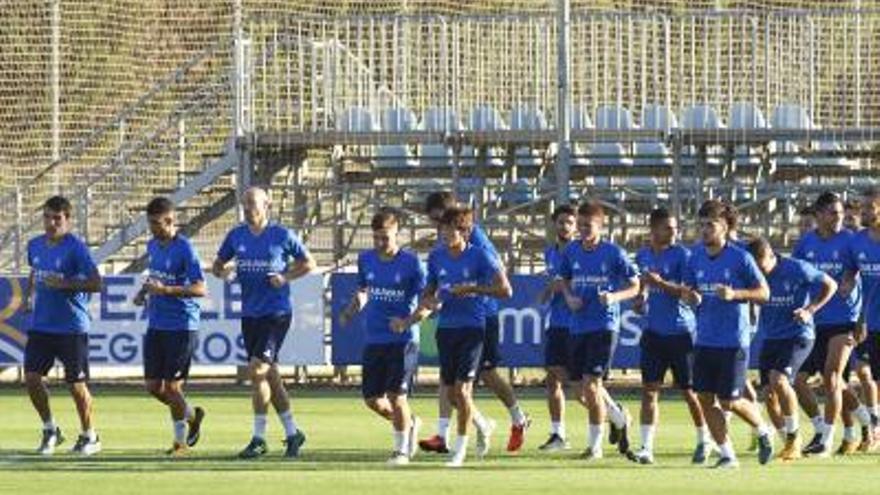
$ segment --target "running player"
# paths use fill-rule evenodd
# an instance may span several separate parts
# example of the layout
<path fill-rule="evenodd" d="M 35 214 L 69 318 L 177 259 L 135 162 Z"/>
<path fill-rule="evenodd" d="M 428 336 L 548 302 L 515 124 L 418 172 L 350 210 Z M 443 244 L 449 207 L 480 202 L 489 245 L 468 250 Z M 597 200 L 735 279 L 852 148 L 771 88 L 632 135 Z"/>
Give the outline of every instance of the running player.
<path fill-rule="evenodd" d="M 647 327 L 643 329 L 641 340 L 641 366 L 643 386 L 641 414 L 641 429 L 642 447 L 635 455 L 634 459 L 643 464 L 654 464 L 654 439 L 659 416 L 659 395 L 667 370 L 671 370 L 675 384 L 682 392 L 697 433 L 697 443 L 692 458 L 694 464 L 705 464 L 711 449 L 711 440 L 702 410 L 696 395 L 692 389 L 693 337 L 695 318 L 692 309 L 679 299 L 682 288 L 682 282 L 690 255 L 688 250 L 676 242 L 678 237 L 678 222 L 664 207 L 652 211 L 649 218 L 650 245 L 637 252 L 636 260 L 641 276 L 641 288 L 634 304 L 636 311 L 647 315 Z"/>
<path fill-rule="evenodd" d="M 428 282 L 420 307 L 429 310 L 438 310 L 438 324 L 436 334 L 442 381 L 450 395 L 449 399 L 457 411 L 457 437 L 455 447 L 447 467 L 461 467 L 466 457 L 469 423 L 474 419 L 477 424 L 477 454 L 482 457 L 488 449 L 487 433 L 492 429 L 480 415 L 474 415 L 473 384 L 479 372 L 487 316 L 490 312 L 486 298 L 509 298 L 512 294 L 511 286 L 500 264 L 487 250 L 478 247 L 467 241 L 473 230 L 473 212 L 467 208 L 451 207 L 444 212 L 440 228 L 443 244 L 432 251 L 428 261 Z"/>
<path fill-rule="evenodd" d="M 815 336 L 814 332 L 813 315 L 827 303 L 838 289 L 834 280 L 807 262 L 776 255 L 768 242 L 759 238 L 750 242 L 750 250 L 758 266 L 766 278 L 770 291 L 770 299 L 762 308 L 759 320 L 760 330 L 764 336 L 759 355 L 759 364 L 762 387 L 767 388 L 767 408 L 777 411 L 770 416 L 783 418 L 782 429 L 786 443 L 780 453 L 780 458 L 787 461 L 801 458 L 797 398 L 792 383 L 801 366 L 812 350 Z M 818 297 L 810 298 L 815 293 Z"/>
<path fill-rule="evenodd" d="M 426 277 L 424 266 L 415 254 L 399 247 L 397 239 L 399 221 L 396 214 L 388 209 L 381 209 L 371 220 L 374 249 L 363 252 L 358 257 L 358 291 L 340 316 L 340 322 L 345 326 L 356 313 L 363 311 L 366 331 L 366 345 L 363 352 L 362 368 L 362 393 L 368 407 L 393 425 L 393 452 L 387 463 L 394 466 L 407 465 L 415 453 L 417 436 L 420 420 L 412 414 L 407 400 L 418 361 L 418 323 L 430 313 L 424 309 L 416 311 L 418 298 L 425 289 Z"/>
<path fill-rule="evenodd" d="M 716 200 L 708 200 L 698 210 L 703 244 L 694 250 L 684 281 L 687 287 L 682 294 L 684 300 L 697 308 L 697 318 L 694 366 L 694 386 L 713 437 L 720 450 L 720 457 L 714 468 L 733 468 L 739 466 L 728 431 L 727 411 L 735 411 L 751 426 L 759 430 L 759 462 L 765 464 L 772 458 L 773 450 L 770 431 L 763 423 L 753 402 L 741 400 L 747 373 L 750 331 L 749 303 L 762 304 L 768 300 L 769 292 L 766 282 L 749 254 L 728 242 L 724 205 Z"/>
<path fill-rule="evenodd" d="M 842 410 L 843 396 L 849 372 L 849 357 L 859 336 L 856 322 L 860 312 L 860 292 L 857 277 L 858 266 L 852 251 L 853 233 L 842 226 L 844 211 L 842 200 L 835 193 L 825 192 L 818 197 L 815 204 L 818 225 L 816 230 L 809 232 L 802 237 L 793 251 L 793 257 L 810 262 L 833 278 L 838 285 L 838 290 L 831 301 L 815 314 L 816 338 L 813 350 L 801 368 L 797 392 L 806 396 L 798 398 L 802 404 L 812 405 L 817 403 L 811 389 L 805 384 L 811 375 L 821 372 L 826 395 L 824 418 L 817 414 L 811 418 L 817 433 L 803 451 L 806 455 L 829 456 L 833 442 L 834 422 Z M 853 435 L 847 430 L 840 451 L 844 453 L 854 451 L 858 444 Z M 815 410 L 805 409 L 810 416 L 819 411 L 817 406 Z"/>
<path fill-rule="evenodd" d="M 305 436 L 297 427 L 291 411 L 289 397 L 278 366 L 278 355 L 291 323 L 292 309 L 290 298 L 290 282 L 312 271 L 315 264 L 307 249 L 293 232 L 276 223 L 271 223 L 268 216 L 270 201 L 267 191 L 253 186 L 245 192 L 242 200 L 245 222 L 230 231 L 221 245 L 213 265 L 213 274 L 219 278 L 227 279 L 234 271 L 241 286 L 242 304 L 242 332 L 247 354 L 249 375 L 252 382 L 253 434 L 251 441 L 239 454 L 239 458 L 250 459 L 262 456 L 269 451 L 266 442 L 267 414 L 270 401 L 276 411 L 285 430 L 286 442 L 285 456 L 291 458 L 299 456 Z"/>
<path fill-rule="evenodd" d="M 102 282 L 96 266 L 85 244 L 71 232 L 72 204 L 63 196 L 53 196 L 42 205 L 42 216 L 45 233 L 30 240 L 27 246 L 28 263 L 31 268 L 23 305 L 32 314 L 24 356 L 25 381 L 30 399 L 43 423 L 42 439 L 37 453 L 50 456 L 65 439 L 52 414 L 49 399 L 49 393 L 44 378 L 58 359 L 64 367 L 64 377 L 76 406 L 81 428 L 81 433 L 72 449 L 73 454 L 92 455 L 101 451 L 101 442 L 93 426 L 93 401 L 87 383 L 89 376 L 89 356 L 88 333 L 90 325 L 88 306 L 90 294 L 102 291 Z"/>
<path fill-rule="evenodd" d="M 149 321 L 144 346 L 144 368 L 145 384 L 149 393 L 169 408 L 172 420 L 173 444 L 168 454 L 181 455 L 198 442 L 205 411 L 200 407 L 191 408 L 183 392 L 183 385 L 188 376 L 196 342 L 201 310 L 196 299 L 206 295 L 206 288 L 199 258 L 189 239 L 177 233 L 174 205 L 166 197 L 156 197 L 147 204 L 146 213 L 153 238 L 148 242 L 149 276 L 133 300 L 139 307 L 146 304 Z"/>
<path fill-rule="evenodd" d="M 568 379 L 569 329 L 571 314 L 563 296 L 561 282 L 555 278 L 558 276 L 563 253 L 567 245 L 576 237 L 576 210 L 571 205 L 563 205 L 556 208 L 551 216 L 556 234 L 556 242 L 545 249 L 544 254 L 545 264 L 551 281 L 540 296 L 540 303 L 545 304 L 550 303 L 549 327 L 545 333 L 545 357 L 547 401 L 551 420 L 551 429 L 549 438 L 538 449 L 547 452 L 569 449 L 565 425 L 565 389 Z"/>
<path fill-rule="evenodd" d="M 480 380 L 493 391 L 508 411 L 511 423 L 510 434 L 507 446 L 507 452 L 518 452 L 524 442 L 526 431 L 530 424 L 530 417 L 521 409 L 512 386 L 500 374 L 497 369 L 501 359 L 500 350 L 500 324 L 498 316 L 498 303 L 491 297 L 488 301 L 488 312 L 486 316 L 486 327 L 485 338 L 480 364 Z M 419 441 L 419 446 L 423 451 L 442 453 L 448 453 L 447 436 L 452 406 L 448 399 L 449 395 L 442 383 L 438 391 L 438 401 L 439 411 L 437 433 L 433 436 Z M 425 212 L 439 230 L 441 218 L 447 210 L 456 206 L 455 197 L 451 192 L 443 191 L 430 194 L 426 199 Z M 474 224 L 467 239 L 469 243 L 478 248 L 485 250 L 500 263 L 500 256 L 483 229 L 478 224 Z M 489 441 L 492 431 L 481 432 L 481 436 Z M 488 420 L 484 423 L 494 429 L 494 421 Z M 438 246 L 442 243 L 438 237 Z"/>
<path fill-rule="evenodd" d="M 601 238 L 606 216 L 604 210 L 597 202 L 586 202 L 578 208 L 578 227 L 581 239 L 566 246 L 559 269 L 559 275 L 565 283 L 563 287 L 566 302 L 572 312 L 570 323 L 570 379 L 580 381 L 589 416 L 588 443 L 583 456 L 586 460 L 603 458 L 602 431 L 609 410 L 605 402 L 612 402 L 603 382 L 612 362 L 620 324 L 620 302 L 636 297 L 639 289 L 638 271 L 620 247 Z M 618 408 L 610 419 L 617 425 L 621 435 L 616 439 L 619 452 L 631 456 L 627 434 L 628 417 Z"/>

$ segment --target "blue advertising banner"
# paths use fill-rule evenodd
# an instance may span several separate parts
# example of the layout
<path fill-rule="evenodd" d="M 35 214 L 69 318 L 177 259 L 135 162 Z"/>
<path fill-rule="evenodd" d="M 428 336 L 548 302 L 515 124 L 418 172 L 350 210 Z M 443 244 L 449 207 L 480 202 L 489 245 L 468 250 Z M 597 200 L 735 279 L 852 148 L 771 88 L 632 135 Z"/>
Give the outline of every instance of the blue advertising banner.
<path fill-rule="evenodd" d="M 544 333 L 548 323 L 549 307 L 538 304 L 538 295 L 548 282 L 548 278 L 538 275 L 514 275 L 511 280 L 513 287 L 513 298 L 501 302 L 499 315 L 501 326 L 500 342 L 503 365 L 513 367 L 543 367 Z M 339 273 L 331 276 L 330 281 L 332 300 L 332 363 L 339 365 L 360 364 L 363 346 L 364 322 L 359 316 L 345 327 L 339 326 L 338 315 L 350 300 L 356 289 L 356 275 L 352 273 Z M 639 343 L 645 319 L 634 311 L 629 303 L 623 303 L 621 325 L 618 343 L 613 362 L 613 367 L 619 369 L 627 368 L 632 369 L 639 368 L 640 349 Z M 420 364 L 437 365 L 436 343 L 434 339 L 435 323 L 431 320 L 422 323 L 420 346 Z M 753 339 L 751 358 L 753 368 L 757 361 L 757 339 Z"/>

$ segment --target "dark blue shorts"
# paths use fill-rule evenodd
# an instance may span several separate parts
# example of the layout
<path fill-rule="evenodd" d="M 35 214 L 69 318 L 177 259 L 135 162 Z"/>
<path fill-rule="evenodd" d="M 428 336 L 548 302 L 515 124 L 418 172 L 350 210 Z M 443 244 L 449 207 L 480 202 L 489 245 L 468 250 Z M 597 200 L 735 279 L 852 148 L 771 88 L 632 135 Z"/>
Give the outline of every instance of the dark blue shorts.
<path fill-rule="evenodd" d="M 268 364 L 274 364 L 278 362 L 278 356 L 291 323 L 292 315 L 288 313 L 284 314 L 259 317 L 245 317 L 241 318 L 242 331 L 248 362 L 254 357 Z"/>
<path fill-rule="evenodd" d="M 569 379 L 573 381 L 582 380 L 585 376 L 600 377 L 605 377 L 610 368 L 617 342 L 617 332 L 602 331 L 582 334 L 571 334 L 569 343 L 570 359 Z"/>
<path fill-rule="evenodd" d="M 545 367 L 562 367 L 567 369 L 569 365 L 569 329 L 566 327 L 549 327 L 545 334 L 545 339 L 544 357 Z"/>
<path fill-rule="evenodd" d="M 369 344 L 364 348 L 362 363 L 362 393 L 364 398 L 382 397 L 386 394 L 407 395 L 412 387 L 412 379 L 417 367 L 419 351 L 417 343 L 412 342 L 407 343 Z"/>
<path fill-rule="evenodd" d="M 480 369 L 480 361 L 484 339 L 482 328 L 439 328 L 436 333 L 436 338 L 442 383 L 448 386 L 453 385 L 456 381 L 465 382 L 471 382 L 475 380 Z"/>
<path fill-rule="evenodd" d="M 87 381 L 89 377 L 89 356 L 88 335 L 83 333 L 77 334 L 54 334 L 30 330 L 25 348 L 24 368 L 26 372 L 36 373 L 45 376 L 55 364 L 56 358 L 64 368 L 65 383 L 73 383 Z"/>
<path fill-rule="evenodd" d="M 817 326 L 815 332 L 816 337 L 812 351 L 802 365 L 800 371 L 810 376 L 822 373 L 824 369 L 827 358 L 829 341 L 834 337 L 841 335 L 852 335 L 855 330 L 855 323 L 850 324 L 836 325 L 827 325 Z M 851 363 L 848 361 L 845 366 L 843 374 L 844 380 L 848 381 L 851 371 Z"/>
<path fill-rule="evenodd" d="M 769 384 L 770 371 L 776 371 L 786 375 L 791 383 L 812 351 L 814 344 L 813 339 L 802 337 L 794 337 L 785 339 L 764 339 L 759 354 L 759 364 L 761 384 L 765 386 Z"/>
<path fill-rule="evenodd" d="M 745 386 L 746 376 L 749 359 L 749 348 L 715 348 L 695 346 L 693 374 L 694 378 L 694 391 L 702 393 L 712 393 L 722 400 L 729 400 L 741 398 Z"/>
<path fill-rule="evenodd" d="M 663 335 L 647 330 L 642 333 L 640 341 L 641 350 L 640 361 L 642 380 L 644 384 L 662 383 L 668 370 L 672 371 L 674 383 L 679 389 L 690 389 L 693 385 L 693 370 L 694 354 L 692 336 L 688 334 Z"/>
<path fill-rule="evenodd" d="M 484 337 L 482 352 L 480 360 L 480 370 L 489 370 L 497 368 L 501 364 L 500 345 L 500 325 L 499 316 L 496 314 L 486 317 Z"/>
<path fill-rule="evenodd" d="M 197 340 L 197 332 L 184 330 L 178 331 L 171 331 L 148 329 L 144 339 L 144 377 L 148 380 L 164 380 L 171 381 L 184 380 L 188 378 L 191 363 Z"/>
<path fill-rule="evenodd" d="M 857 346 L 853 353 L 854 359 L 870 365 L 872 375 L 875 379 L 880 378 L 880 332 L 869 331 L 864 341 Z"/>

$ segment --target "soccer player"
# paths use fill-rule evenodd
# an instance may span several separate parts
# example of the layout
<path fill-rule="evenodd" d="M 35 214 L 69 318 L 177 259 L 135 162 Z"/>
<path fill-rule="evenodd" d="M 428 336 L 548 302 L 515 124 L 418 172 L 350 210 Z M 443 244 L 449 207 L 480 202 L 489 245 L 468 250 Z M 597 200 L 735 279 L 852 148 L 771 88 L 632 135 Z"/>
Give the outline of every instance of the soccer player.
<path fill-rule="evenodd" d="M 480 364 L 480 380 L 493 391 L 508 411 L 511 423 L 510 434 L 507 446 L 507 452 L 517 452 L 524 442 L 526 431 L 530 424 L 530 418 L 521 408 L 512 387 L 500 374 L 497 369 L 500 363 L 500 324 L 498 316 L 498 303 L 491 297 L 488 301 L 488 312 L 485 319 L 486 323 L 485 339 Z M 419 447 L 427 452 L 448 453 L 448 448 L 446 440 L 449 428 L 452 405 L 448 400 L 449 394 L 442 383 L 438 391 L 439 416 L 436 435 L 419 441 Z M 445 211 L 456 206 L 455 196 L 449 191 L 432 192 L 426 199 L 425 211 L 433 223 L 440 228 L 440 222 Z M 474 223 L 466 241 L 476 247 L 485 250 L 500 263 L 500 257 L 487 235 L 479 225 Z M 481 437 L 489 441 L 492 431 L 481 432 Z M 494 430 L 494 421 L 488 420 L 484 423 Z M 438 239 L 438 246 L 443 242 Z"/>
<path fill-rule="evenodd" d="M 795 376 L 812 349 L 815 337 L 814 332 L 813 315 L 827 303 L 838 289 L 833 279 L 807 262 L 776 255 L 767 240 L 759 238 L 750 242 L 750 250 L 759 268 L 766 278 L 770 291 L 770 299 L 762 308 L 759 319 L 759 326 L 763 336 L 762 344 L 759 354 L 759 364 L 762 387 L 768 389 L 767 408 L 777 411 L 771 417 L 782 417 L 785 444 L 779 455 L 782 460 L 790 461 L 801 457 L 801 449 L 796 392 L 791 386 Z M 814 299 L 810 294 L 818 294 Z"/>
<path fill-rule="evenodd" d="M 363 311 L 366 331 L 366 345 L 363 352 L 362 391 L 366 405 L 380 416 L 393 424 L 393 452 L 387 463 L 394 466 L 407 465 L 416 451 L 416 441 L 420 420 L 412 414 L 407 399 L 418 360 L 418 323 L 430 313 L 424 309 L 418 310 L 418 298 L 426 287 L 426 274 L 424 266 L 415 254 L 399 247 L 397 237 L 399 226 L 397 215 L 392 210 L 382 209 L 371 220 L 374 249 L 363 252 L 358 256 L 358 291 L 340 316 L 340 322 L 345 326 L 356 313 Z"/>
<path fill-rule="evenodd" d="M 148 242 L 149 276 L 135 297 L 133 303 L 140 306 L 146 305 L 149 320 L 144 347 L 144 377 L 147 391 L 162 403 L 168 406 L 172 420 L 173 443 L 168 455 L 182 455 L 198 442 L 205 412 L 201 407 L 191 408 L 183 392 L 183 385 L 188 376 L 197 337 L 201 309 L 196 299 L 206 295 L 206 287 L 199 257 L 189 240 L 177 232 L 174 206 L 166 197 L 156 197 L 147 204 L 146 213 L 153 238 Z"/>
<path fill-rule="evenodd" d="M 816 435 L 803 451 L 806 455 L 829 456 L 833 440 L 834 422 L 842 410 L 844 392 L 849 374 L 849 360 L 856 341 L 860 340 L 859 328 L 856 324 L 860 311 L 861 297 L 857 275 L 858 268 L 852 249 L 854 234 L 842 226 L 844 211 L 842 200 L 834 193 L 824 192 L 815 200 L 818 228 L 804 235 L 793 250 L 793 257 L 807 261 L 832 277 L 838 285 L 838 290 L 829 303 L 816 313 L 814 319 L 816 326 L 816 338 L 813 350 L 801 368 L 798 379 L 797 393 L 805 397 L 799 397 L 816 429 Z M 826 397 L 824 417 L 819 415 L 817 402 L 807 383 L 809 376 L 822 372 Z M 854 451 L 859 446 L 850 428 L 845 430 L 844 440 L 839 450 L 842 454 Z M 853 396 L 849 400 L 858 401 L 857 397 Z"/>
<path fill-rule="evenodd" d="M 844 205 L 844 215 L 843 224 L 844 228 L 848 229 L 854 232 L 858 232 L 863 229 L 862 218 L 863 218 L 862 211 L 862 205 L 859 201 L 849 200 Z"/>
<path fill-rule="evenodd" d="M 727 411 L 734 411 L 759 432 L 759 462 L 765 465 L 772 457 L 773 451 L 770 431 L 763 423 L 754 403 L 742 399 L 747 373 L 750 334 L 749 303 L 761 304 L 768 300 L 769 292 L 766 282 L 749 254 L 728 241 L 724 205 L 716 200 L 709 200 L 702 205 L 698 213 L 703 244 L 694 249 L 684 280 L 683 300 L 696 307 L 696 331 L 694 365 L 694 389 L 697 393 L 711 433 L 720 451 L 720 457 L 714 468 L 736 468 L 738 463 L 728 431 Z"/>
<path fill-rule="evenodd" d="M 451 207 L 444 212 L 439 230 L 444 244 L 436 248 L 429 255 L 427 285 L 420 304 L 421 308 L 438 311 L 438 323 L 436 335 L 442 381 L 457 412 L 457 437 L 455 447 L 447 467 L 461 467 L 466 457 L 469 423 L 474 419 L 477 424 L 477 447 L 479 456 L 485 455 L 489 440 L 483 437 L 492 429 L 480 415 L 474 415 L 473 384 L 479 372 L 487 315 L 491 313 L 486 298 L 509 298 L 512 294 L 512 288 L 498 260 L 486 250 L 467 241 L 473 230 L 473 212 L 467 208 Z"/>
<path fill-rule="evenodd" d="M 219 249 L 211 271 L 219 278 L 227 279 L 234 271 L 241 286 L 242 306 L 241 327 L 247 355 L 249 376 L 252 382 L 253 436 L 249 444 L 239 453 L 239 457 L 245 459 L 257 458 L 267 453 L 266 435 L 268 406 L 271 402 L 285 430 L 286 442 L 285 456 L 291 458 L 298 457 L 306 436 L 298 429 L 291 411 L 289 397 L 278 366 L 278 354 L 291 324 L 292 310 L 290 299 L 290 282 L 312 271 L 316 263 L 297 236 L 286 228 L 269 220 L 270 199 L 266 191 L 255 186 L 245 191 L 242 200 L 245 222 L 229 232 Z"/>
<path fill-rule="evenodd" d="M 697 433 L 697 443 L 692 458 L 694 464 L 704 464 L 711 451 L 711 439 L 699 401 L 692 389 L 693 337 L 695 319 L 692 309 L 680 299 L 683 279 L 691 253 L 676 241 L 678 236 L 678 222 L 664 207 L 652 211 L 649 218 L 650 236 L 650 245 L 640 250 L 635 257 L 641 276 L 640 293 L 634 301 L 635 310 L 647 316 L 647 327 L 643 330 L 641 338 L 641 367 L 643 386 L 641 414 L 641 430 L 642 446 L 633 459 L 643 464 L 654 464 L 653 450 L 656 427 L 659 417 L 659 395 L 667 370 L 671 370 L 675 384 L 682 392 Z"/>
<path fill-rule="evenodd" d="M 816 212 L 813 205 L 809 205 L 802 208 L 798 211 L 799 219 L 798 225 L 799 233 L 801 237 L 807 233 L 812 231 L 817 227 Z"/>
<path fill-rule="evenodd" d="M 559 268 L 559 276 L 564 282 L 563 289 L 566 302 L 572 312 L 570 323 L 570 379 L 580 381 L 589 417 L 588 445 L 582 457 L 592 460 L 603 458 L 602 431 L 608 410 L 605 402 L 611 402 L 602 381 L 609 370 L 616 345 L 620 322 L 620 302 L 636 297 L 639 289 L 638 271 L 620 247 L 602 239 L 605 217 L 604 209 L 596 202 L 588 202 L 579 206 L 577 219 L 580 241 L 567 244 Z M 617 439 L 618 451 L 629 456 L 629 443 L 626 433 L 628 420 L 626 412 L 619 409 L 614 411 L 612 419 L 622 435 Z"/>
<path fill-rule="evenodd" d="M 858 446 L 861 452 L 872 450 L 876 445 L 874 438 L 879 429 L 880 411 L 877 388 L 875 377 L 880 376 L 880 194 L 875 190 L 867 190 L 863 196 L 864 200 L 861 205 L 862 225 L 866 228 L 855 235 L 853 249 L 862 285 L 863 303 L 859 324 L 866 326 L 866 338 L 853 350 L 856 357 L 855 370 L 861 384 L 864 401 L 869 411 L 871 427 L 863 426 L 862 443 Z M 856 416 L 861 415 L 857 408 Z"/>
<path fill-rule="evenodd" d="M 65 439 L 60 428 L 56 423 L 50 407 L 49 394 L 44 378 L 53 366 L 56 359 L 62 363 L 66 382 L 75 403 L 81 426 L 81 433 L 72 449 L 73 453 L 89 456 L 101 451 L 101 442 L 93 426 L 93 401 L 87 383 L 89 377 L 88 332 L 91 323 L 87 307 L 91 294 L 102 291 L 102 280 L 85 243 L 70 232 L 72 205 L 65 197 L 55 196 L 48 199 L 42 206 L 44 234 L 29 240 L 27 247 L 28 264 L 31 268 L 23 306 L 32 313 L 24 357 L 25 380 L 30 399 L 43 423 L 42 439 L 37 453 L 50 456 Z"/>
<path fill-rule="evenodd" d="M 545 249 L 544 256 L 548 274 L 552 279 L 540 296 L 540 303 L 545 304 L 550 303 L 549 327 L 545 333 L 545 358 L 547 399 L 551 422 L 551 431 L 548 440 L 538 448 L 546 452 L 565 450 L 569 448 L 564 421 L 565 409 L 565 387 L 568 381 L 569 329 L 571 313 L 565 301 L 560 281 L 556 280 L 565 247 L 576 237 L 576 210 L 571 205 L 561 205 L 555 209 L 551 217 L 556 232 L 556 242 Z"/>

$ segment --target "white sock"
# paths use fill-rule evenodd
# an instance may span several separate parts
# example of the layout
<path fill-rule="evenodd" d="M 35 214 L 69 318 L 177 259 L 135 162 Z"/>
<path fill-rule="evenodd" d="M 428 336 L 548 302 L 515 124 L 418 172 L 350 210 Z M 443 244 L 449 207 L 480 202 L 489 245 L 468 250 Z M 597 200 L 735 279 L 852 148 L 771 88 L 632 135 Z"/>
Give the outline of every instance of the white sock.
<path fill-rule="evenodd" d="M 396 429 L 393 433 L 393 450 L 396 452 L 401 452 L 406 453 L 407 439 L 408 431 L 396 431 Z"/>
<path fill-rule="evenodd" d="M 255 414 L 253 422 L 253 437 L 260 439 L 265 439 L 266 435 L 267 427 L 267 415 L 263 414 Z"/>
<path fill-rule="evenodd" d="M 474 410 L 473 413 L 472 422 L 477 429 L 481 432 L 486 432 L 488 425 L 488 423 L 485 417 L 478 410 Z"/>
<path fill-rule="evenodd" d="M 437 425 L 437 435 L 445 439 L 448 437 L 449 430 L 450 418 L 448 417 L 439 417 Z"/>
<path fill-rule="evenodd" d="M 824 430 L 824 419 L 820 414 L 811 418 L 811 422 L 814 428 L 815 434 L 821 434 Z"/>
<path fill-rule="evenodd" d="M 757 427 L 753 427 L 753 434 L 759 437 L 764 436 L 768 436 L 772 434 L 772 429 L 765 424 L 762 424 Z"/>
<path fill-rule="evenodd" d="M 551 422 L 551 434 L 555 434 L 564 439 L 566 436 L 565 424 L 562 422 Z"/>
<path fill-rule="evenodd" d="M 588 446 L 591 451 L 595 454 L 601 451 L 602 444 L 603 430 L 604 425 L 600 424 L 599 425 L 589 424 L 589 431 Z"/>
<path fill-rule="evenodd" d="M 656 429 L 653 424 L 642 424 L 640 429 L 641 435 L 642 445 L 643 449 L 649 452 L 653 452 L 654 442 L 654 438 Z"/>
<path fill-rule="evenodd" d="M 523 412 L 518 403 L 515 403 L 514 405 L 508 408 L 509 416 L 510 414 L 511 423 L 514 425 L 522 425 L 526 423 L 526 418 Z"/>
<path fill-rule="evenodd" d="M 277 414 L 284 428 L 286 437 L 289 437 L 296 434 L 298 430 L 291 411 L 287 409 L 287 411 Z"/>
<path fill-rule="evenodd" d="M 626 426 L 626 417 L 624 412 L 622 408 L 617 403 L 610 399 L 606 397 L 605 402 L 608 413 L 609 420 L 613 423 L 615 427 L 622 428 Z"/>
<path fill-rule="evenodd" d="M 823 422 L 822 439 L 822 443 L 828 447 L 829 447 L 833 444 L 834 430 L 834 424 L 828 424 Z"/>
<path fill-rule="evenodd" d="M 862 426 L 871 426 L 871 420 L 870 413 L 867 407 L 863 405 L 859 405 L 855 410 L 853 414 Z"/>
<path fill-rule="evenodd" d="M 46 430 L 50 430 L 54 432 L 56 430 L 57 426 L 54 420 L 54 418 L 50 418 L 49 420 L 43 422 L 43 429 Z"/>
<path fill-rule="evenodd" d="M 876 417 L 880 417 L 880 405 L 875 405 L 870 407 L 871 413 L 872 415 Z"/>
<path fill-rule="evenodd" d="M 186 436 L 187 424 L 186 420 L 174 420 L 173 423 L 173 429 L 174 441 L 179 444 L 184 444 L 186 440 Z"/>
<path fill-rule="evenodd" d="M 711 442 L 711 436 L 708 427 L 704 425 L 696 428 L 697 438 L 697 442 L 701 444 Z"/>
<path fill-rule="evenodd" d="M 82 431 L 82 435 L 89 439 L 90 442 L 95 442 L 97 439 L 97 435 L 94 429 L 93 428 L 89 428 L 89 429 Z"/>
<path fill-rule="evenodd" d="M 846 441 L 851 441 L 851 442 L 856 440 L 856 436 L 855 427 L 847 426 L 848 427 L 844 427 L 843 439 Z"/>
<path fill-rule="evenodd" d="M 185 405 L 184 416 L 184 420 L 188 421 L 192 419 L 193 418 L 195 414 L 193 409 L 188 402 Z"/>
<path fill-rule="evenodd" d="M 719 445 L 719 449 L 721 457 L 724 457 L 732 460 L 736 460 L 736 455 L 731 440 L 728 438 L 725 442 Z"/>
<path fill-rule="evenodd" d="M 784 431 L 787 433 L 794 433 L 799 430 L 798 417 L 796 414 L 791 416 L 784 416 Z"/>
<path fill-rule="evenodd" d="M 466 454 L 468 443 L 468 435 L 459 435 L 456 439 L 454 454 L 462 457 Z"/>

